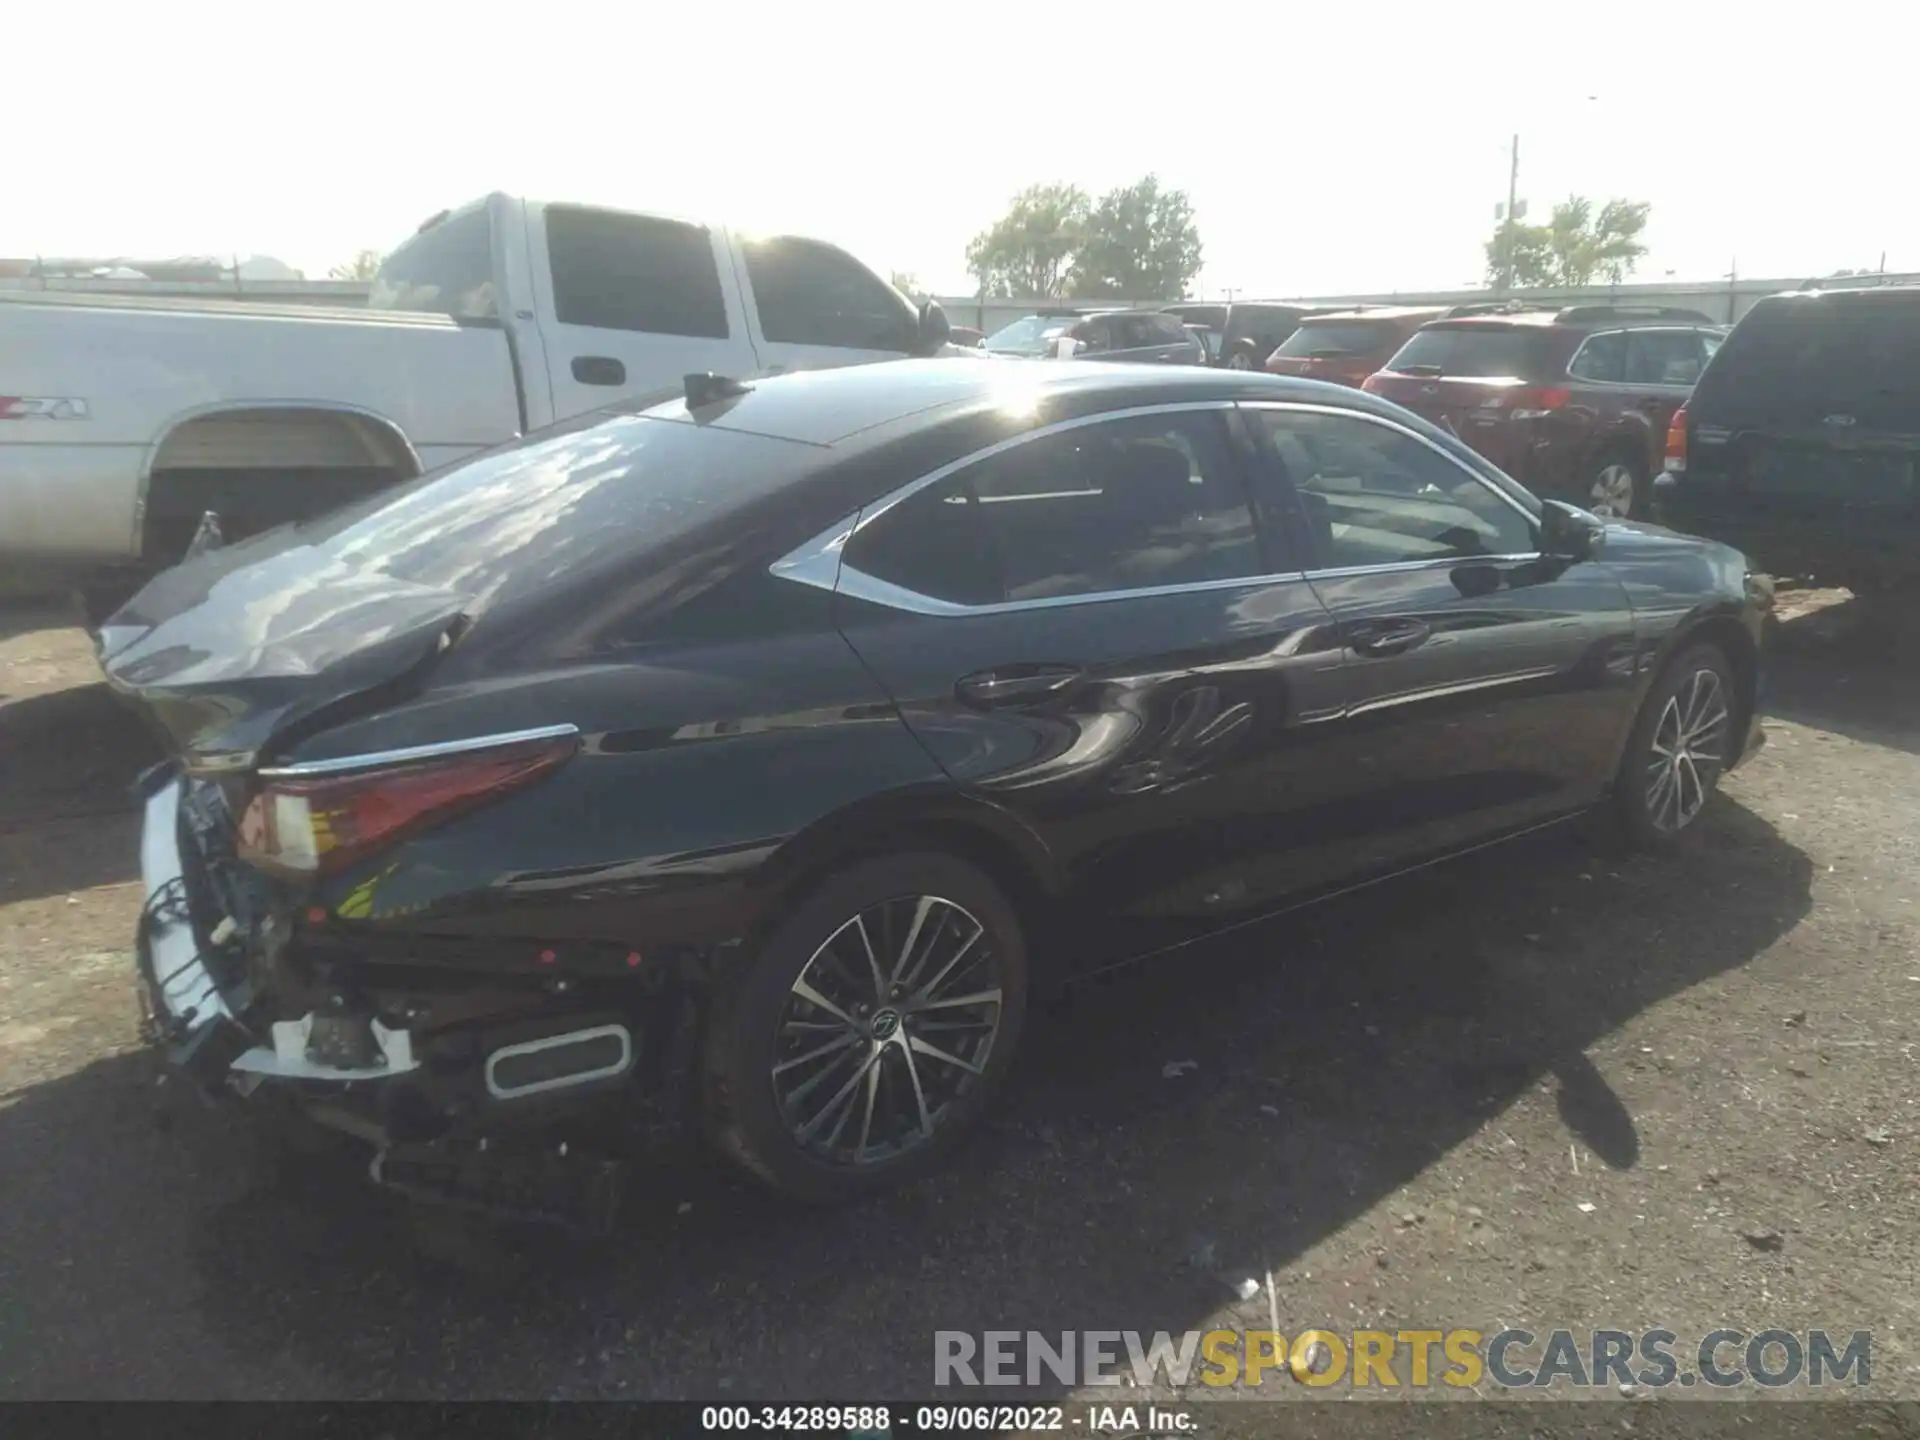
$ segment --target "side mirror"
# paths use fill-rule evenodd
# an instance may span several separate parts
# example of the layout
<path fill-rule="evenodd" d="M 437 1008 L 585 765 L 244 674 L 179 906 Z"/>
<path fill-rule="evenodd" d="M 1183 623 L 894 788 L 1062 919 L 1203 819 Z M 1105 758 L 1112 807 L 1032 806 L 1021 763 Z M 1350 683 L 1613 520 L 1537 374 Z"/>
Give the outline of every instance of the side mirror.
<path fill-rule="evenodd" d="M 920 305 L 918 312 L 918 328 L 919 350 L 922 355 L 935 355 L 950 341 L 951 327 L 943 309 L 936 300 L 929 298 Z"/>
<path fill-rule="evenodd" d="M 1540 523 L 1540 540 L 1542 552 L 1546 555 L 1573 560 L 1589 559 L 1599 548 L 1604 535 L 1604 523 L 1587 511 L 1561 501 L 1548 499 L 1542 501 L 1543 512 Z"/>

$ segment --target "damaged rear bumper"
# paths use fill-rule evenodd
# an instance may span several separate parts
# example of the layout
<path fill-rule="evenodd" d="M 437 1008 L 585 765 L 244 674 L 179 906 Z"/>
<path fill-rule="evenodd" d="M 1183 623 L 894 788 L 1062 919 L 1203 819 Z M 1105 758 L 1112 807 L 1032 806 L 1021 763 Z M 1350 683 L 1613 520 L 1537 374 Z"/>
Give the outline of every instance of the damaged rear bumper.
<path fill-rule="evenodd" d="M 646 1101 L 647 1081 L 665 1080 L 665 1058 L 691 1030 L 688 992 L 663 979 L 649 989 L 640 977 L 626 976 L 617 992 L 556 978 L 548 990 L 522 986 L 511 1012 L 474 1014 L 470 1003 L 456 1023 L 433 1024 L 433 1007 L 396 1001 L 387 977 L 368 965 L 337 983 L 294 979 L 278 961 L 262 962 L 210 894 L 200 843 L 184 819 L 183 780 L 162 771 L 145 784 L 141 871 L 147 898 L 137 931 L 137 967 L 149 1038 L 207 1094 L 248 1097 L 266 1088 L 322 1124 L 357 1136 L 378 1149 L 372 1178 L 395 1188 L 537 1220 L 588 1211 L 595 1227 L 607 1212 L 607 1171 L 592 1142 L 614 1114 Z M 451 1012 L 500 977 L 472 978 L 458 970 L 443 975 L 437 993 Z M 529 1170 L 529 1153 L 549 1157 Z M 426 1016 L 411 1027 L 401 1017 Z"/>

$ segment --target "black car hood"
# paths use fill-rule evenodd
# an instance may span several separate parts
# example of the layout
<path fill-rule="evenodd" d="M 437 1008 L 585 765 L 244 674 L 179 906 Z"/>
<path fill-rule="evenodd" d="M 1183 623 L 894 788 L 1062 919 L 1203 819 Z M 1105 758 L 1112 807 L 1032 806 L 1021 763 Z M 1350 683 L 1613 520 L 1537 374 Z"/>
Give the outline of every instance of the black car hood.
<path fill-rule="evenodd" d="M 275 734 L 328 706 L 400 678 L 439 652 L 459 623 L 463 601 L 453 594 L 394 578 L 305 543 L 295 533 L 262 535 L 257 541 L 198 557 L 157 577 L 106 623 L 98 640 L 99 660 L 111 686 L 145 706 L 184 760 L 244 769 Z"/>

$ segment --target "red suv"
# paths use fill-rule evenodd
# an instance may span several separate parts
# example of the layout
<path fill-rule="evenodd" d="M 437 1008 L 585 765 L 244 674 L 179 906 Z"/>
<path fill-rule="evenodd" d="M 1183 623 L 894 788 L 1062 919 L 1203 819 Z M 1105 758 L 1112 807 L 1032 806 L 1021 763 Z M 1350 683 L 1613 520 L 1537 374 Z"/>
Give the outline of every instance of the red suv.
<path fill-rule="evenodd" d="M 1373 307 L 1307 316 L 1267 359 L 1265 369 L 1271 373 L 1317 379 L 1358 387 L 1385 362 L 1423 325 L 1449 312 L 1437 307 Z"/>
<path fill-rule="evenodd" d="M 1537 310 L 1491 305 L 1453 314 L 1421 328 L 1362 388 L 1396 402 L 1441 425 L 1538 494 L 1567 499 L 1608 517 L 1647 518 L 1651 510 L 1653 476 L 1659 473 L 1668 424 L 1728 331 L 1698 312 L 1684 309 L 1593 305 Z"/>

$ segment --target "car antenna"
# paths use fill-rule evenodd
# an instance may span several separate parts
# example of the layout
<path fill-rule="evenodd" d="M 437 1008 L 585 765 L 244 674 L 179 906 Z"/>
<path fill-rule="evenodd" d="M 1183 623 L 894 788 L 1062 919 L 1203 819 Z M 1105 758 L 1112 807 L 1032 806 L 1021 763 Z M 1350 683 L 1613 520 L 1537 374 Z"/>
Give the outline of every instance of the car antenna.
<path fill-rule="evenodd" d="M 749 393 L 753 387 L 738 379 L 710 372 L 697 372 L 684 375 L 685 400 L 689 409 L 695 409 Z"/>

